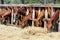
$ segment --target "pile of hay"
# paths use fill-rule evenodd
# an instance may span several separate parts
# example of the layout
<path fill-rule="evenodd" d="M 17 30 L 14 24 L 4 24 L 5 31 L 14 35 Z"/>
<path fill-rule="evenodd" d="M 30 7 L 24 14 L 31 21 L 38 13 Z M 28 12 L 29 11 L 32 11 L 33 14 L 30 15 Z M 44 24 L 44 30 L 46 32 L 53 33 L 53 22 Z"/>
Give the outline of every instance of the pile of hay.
<path fill-rule="evenodd" d="M 0 40 L 60 40 L 60 32 L 48 33 L 47 34 L 47 29 L 46 28 L 36 27 L 29 27 L 22 29 L 19 27 L 19 28 L 14 26 L 10 26 L 0 25 Z"/>

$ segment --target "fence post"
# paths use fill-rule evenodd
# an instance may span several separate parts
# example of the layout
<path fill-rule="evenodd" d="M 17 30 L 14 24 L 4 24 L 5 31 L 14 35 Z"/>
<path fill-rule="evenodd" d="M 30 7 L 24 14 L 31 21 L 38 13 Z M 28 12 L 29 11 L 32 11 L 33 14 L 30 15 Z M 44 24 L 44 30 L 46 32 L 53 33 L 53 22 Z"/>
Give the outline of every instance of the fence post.
<path fill-rule="evenodd" d="M 41 12 L 41 10 L 39 6 L 39 15 Z"/>
<path fill-rule="evenodd" d="M 11 25 L 13 25 L 13 8 L 12 8 L 11 19 Z"/>
<path fill-rule="evenodd" d="M 29 14 L 29 10 L 27 6 L 26 16 L 27 15 Z"/>
<path fill-rule="evenodd" d="M 47 7 L 46 9 L 45 7 L 45 19 L 49 18 L 48 17 Z M 45 20 L 44 23 L 44 28 L 45 28 L 47 24 Z"/>
<path fill-rule="evenodd" d="M 52 17 L 54 14 L 54 10 L 52 6 Z"/>
<path fill-rule="evenodd" d="M 60 33 L 60 21 L 59 24 L 58 30 Z M 60 10 L 59 12 L 59 21 L 60 19 Z"/>
<path fill-rule="evenodd" d="M 0 10 L 1 12 L 1 7 Z M 0 23 L 1 25 L 1 20 Z"/>
<path fill-rule="evenodd" d="M 35 16 L 35 8 L 33 7 L 32 19 L 32 20 L 34 20 Z M 34 21 L 33 21 L 32 22 L 32 26 L 34 26 Z"/>

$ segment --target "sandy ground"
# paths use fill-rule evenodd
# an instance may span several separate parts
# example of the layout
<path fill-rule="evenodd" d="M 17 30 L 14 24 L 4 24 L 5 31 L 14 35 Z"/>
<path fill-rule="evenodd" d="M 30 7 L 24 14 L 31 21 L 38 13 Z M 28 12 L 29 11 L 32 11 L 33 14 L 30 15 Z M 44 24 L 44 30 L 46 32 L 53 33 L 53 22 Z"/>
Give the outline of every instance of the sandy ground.
<path fill-rule="evenodd" d="M 29 27 L 22 29 L 14 26 L 10 26 L 0 25 L 0 40 L 60 40 L 60 32 L 56 32 L 52 33 L 54 32 L 50 33 L 47 33 L 47 29 L 46 28 L 34 27 Z"/>

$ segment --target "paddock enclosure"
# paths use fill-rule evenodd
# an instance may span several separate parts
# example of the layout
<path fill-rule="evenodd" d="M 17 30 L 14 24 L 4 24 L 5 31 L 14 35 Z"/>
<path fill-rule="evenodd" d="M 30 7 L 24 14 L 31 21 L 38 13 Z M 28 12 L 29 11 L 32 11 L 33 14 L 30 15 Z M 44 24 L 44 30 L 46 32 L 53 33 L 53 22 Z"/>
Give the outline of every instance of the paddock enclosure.
<path fill-rule="evenodd" d="M 60 40 L 60 0 L 0 0 L 0 40 Z"/>
<path fill-rule="evenodd" d="M 21 27 L 22 28 L 23 28 L 27 26 L 33 26 L 42 27 L 46 27 L 46 29 L 48 25 L 49 26 L 48 24 L 50 23 L 47 21 L 52 20 L 53 21 L 53 25 L 52 25 L 55 29 L 55 25 L 57 29 L 55 30 L 59 31 L 60 29 L 60 25 L 59 27 L 60 23 L 59 24 L 60 20 L 60 5 L 58 4 L 42 4 L 44 5 L 40 4 L 0 4 L 0 24 L 11 25 L 16 25 L 17 27 L 17 25 Z M 57 24 L 56 22 L 57 20 Z"/>

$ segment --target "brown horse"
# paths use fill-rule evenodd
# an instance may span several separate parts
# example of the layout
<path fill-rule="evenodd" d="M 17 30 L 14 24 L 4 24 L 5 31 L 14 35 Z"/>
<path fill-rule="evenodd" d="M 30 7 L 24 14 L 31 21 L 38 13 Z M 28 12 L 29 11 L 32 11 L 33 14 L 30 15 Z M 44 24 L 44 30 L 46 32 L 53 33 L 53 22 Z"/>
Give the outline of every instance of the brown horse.
<path fill-rule="evenodd" d="M 53 23 L 57 22 L 59 17 L 59 10 L 56 10 L 55 14 L 53 16 L 52 15 L 50 19 L 47 23 L 47 29 L 49 30 L 53 29 L 52 28 Z"/>
<path fill-rule="evenodd" d="M 0 13 L 0 22 L 1 22 L 6 19 L 9 17 L 7 16 L 11 14 L 11 10 L 8 6 L 7 8 L 2 8 L 1 12 Z"/>
<path fill-rule="evenodd" d="M 10 14 L 11 14 L 11 10 L 12 9 L 8 8 L 7 9 L 3 15 L 0 16 L 5 17 Z"/>
<path fill-rule="evenodd" d="M 32 17 L 32 6 L 31 8 L 30 6 L 28 15 L 24 16 L 24 17 L 20 22 L 20 26 L 21 24 L 22 28 L 24 28 L 26 21 L 30 20 Z M 25 13 L 26 15 L 26 12 Z"/>
<path fill-rule="evenodd" d="M 26 16 L 26 12 L 25 7 L 21 8 L 18 8 L 18 12 L 21 12 L 22 14 L 22 15 Z"/>
<path fill-rule="evenodd" d="M 4 7 L 0 12 L 0 17 L 7 11 Z"/>
<path fill-rule="evenodd" d="M 40 14 L 36 11 L 39 15 L 38 14 L 37 19 L 33 20 L 35 21 L 35 25 L 38 26 L 43 24 L 41 24 L 42 22 L 41 21 L 43 17 L 45 14 L 45 10 L 43 8 Z M 40 19 L 40 23 L 39 25 L 39 21 Z"/>
<path fill-rule="evenodd" d="M 16 17 L 19 12 L 23 13 L 21 14 L 25 16 L 26 15 L 26 11 L 24 7 L 22 8 L 19 7 L 19 8 L 15 6 L 13 7 L 14 9 L 14 15 L 15 19 Z"/>

